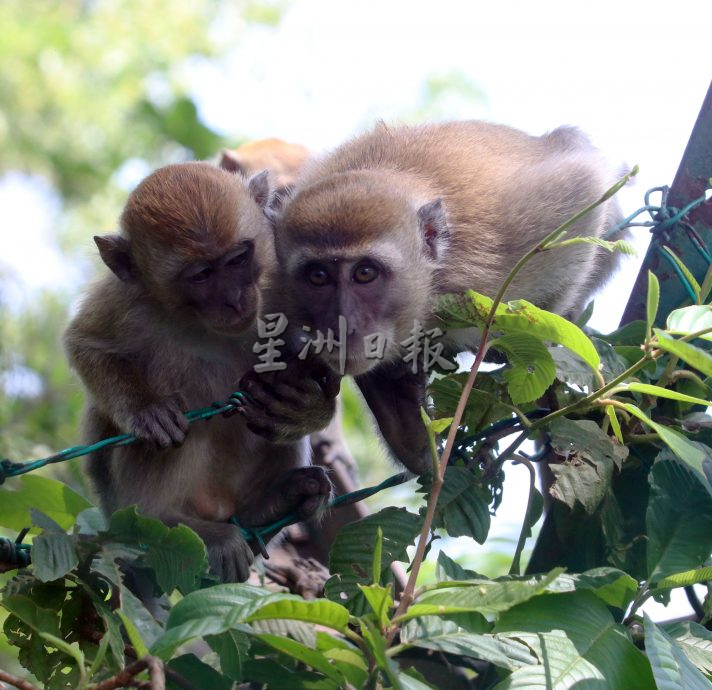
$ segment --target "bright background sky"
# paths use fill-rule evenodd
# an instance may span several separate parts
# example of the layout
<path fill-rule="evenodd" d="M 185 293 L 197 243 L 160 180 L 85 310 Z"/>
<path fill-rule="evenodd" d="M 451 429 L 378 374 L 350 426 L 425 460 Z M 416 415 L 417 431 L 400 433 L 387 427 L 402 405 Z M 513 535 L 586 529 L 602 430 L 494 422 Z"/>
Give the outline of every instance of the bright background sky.
<path fill-rule="evenodd" d="M 707 0 L 678 0 L 674 2 L 553 2 L 374 0 L 349 1 L 307 0 L 290 4 L 278 28 L 247 26 L 236 39 L 236 51 L 223 63 L 192 59 L 183 74 L 209 126 L 242 140 L 276 136 L 324 151 L 381 118 L 390 121 L 422 111 L 426 77 L 457 74 L 482 92 L 478 103 L 456 96 L 440 103 L 430 117 L 489 119 L 539 134 L 562 124 L 577 124 L 617 163 L 641 166 L 635 187 L 624 190 L 620 198 L 627 213 L 642 205 L 642 196 L 647 188 L 671 182 L 712 75 L 712 3 Z M 16 273 L 18 293 L 30 297 L 36 287 L 72 287 L 78 280 L 64 262 L 53 241 L 53 218 L 57 209 L 42 183 L 11 174 L 0 181 L 0 208 L 3 244 L 0 260 Z M 599 300 L 593 325 L 604 331 L 615 329 L 638 268 L 631 260 Z M 509 534 L 520 525 L 524 502 L 519 492 L 509 490 L 499 513 L 496 533 Z M 148 171 L 139 168 L 126 170 L 127 189 Z M 644 247 L 647 232 L 640 229 L 639 242 Z M 87 241 L 87 255 L 94 249 Z"/>

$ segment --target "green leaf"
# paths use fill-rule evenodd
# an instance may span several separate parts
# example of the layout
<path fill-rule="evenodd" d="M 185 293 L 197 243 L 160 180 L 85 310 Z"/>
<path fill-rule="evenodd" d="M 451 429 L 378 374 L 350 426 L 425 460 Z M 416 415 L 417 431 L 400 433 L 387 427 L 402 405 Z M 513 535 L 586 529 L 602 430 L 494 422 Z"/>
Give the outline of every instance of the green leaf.
<path fill-rule="evenodd" d="M 258 634 L 256 637 L 276 649 L 292 657 L 318 671 L 322 673 L 327 677 L 342 685 L 345 683 L 345 678 L 337 666 L 333 664 L 320 652 L 309 648 L 291 639 L 274 635 L 262 634 Z"/>
<path fill-rule="evenodd" d="M 600 361 L 599 357 L 590 339 L 576 326 L 562 317 L 540 309 L 525 300 L 515 300 L 498 306 L 493 324 L 493 331 L 506 333 L 521 332 L 527 333 L 539 339 L 561 344 L 576 353 L 597 372 Z M 436 313 L 447 322 L 456 326 L 483 326 L 494 302 L 489 298 L 470 290 L 464 295 L 447 294 L 441 297 L 436 304 Z"/>
<path fill-rule="evenodd" d="M 259 687 L 264 687 L 270 690 L 340 690 L 344 688 L 329 678 L 324 678 L 323 675 L 307 671 L 295 671 L 269 657 L 267 658 L 249 658 L 244 665 L 244 680 L 256 682 Z"/>
<path fill-rule="evenodd" d="M 690 661 L 707 676 L 712 676 L 712 633 L 700 624 L 690 621 L 683 621 L 674 623 L 664 624 L 659 626 L 673 639 L 678 648 L 682 649 Z"/>
<path fill-rule="evenodd" d="M 623 407 L 629 412 L 641 420 L 655 431 L 679 460 L 690 470 L 694 473 L 700 483 L 712 497 L 712 460 L 706 446 L 691 441 L 682 434 L 671 428 L 653 421 L 634 404 L 623 403 Z"/>
<path fill-rule="evenodd" d="M 638 591 L 638 582 L 628 574 L 615 568 L 605 567 L 600 567 L 578 574 L 561 573 L 548 587 L 548 591 L 555 592 L 591 591 L 608 605 L 625 611 L 629 605 L 634 599 Z"/>
<path fill-rule="evenodd" d="M 659 282 L 656 276 L 652 271 L 648 270 L 648 286 L 646 312 L 647 328 L 648 337 L 649 338 L 657 315 L 659 304 L 659 297 L 660 289 Z"/>
<path fill-rule="evenodd" d="M 368 610 L 366 599 L 359 589 L 357 584 L 370 585 L 372 562 L 379 526 L 383 534 L 383 546 L 381 568 L 382 574 L 380 584 L 386 585 L 394 581 L 389 566 L 395 561 L 408 561 L 406 547 L 413 543 L 422 526 L 422 518 L 401 508 L 390 507 L 348 525 L 341 529 L 335 540 L 330 553 L 329 569 L 333 574 L 324 587 L 327 599 L 345 605 L 353 615 L 361 615 Z"/>
<path fill-rule="evenodd" d="M 677 646 L 672 639 L 644 613 L 645 646 L 658 690 L 709 690 L 710 683 Z"/>
<path fill-rule="evenodd" d="M 305 600 L 298 596 L 282 594 L 277 599 L 274 595 L 269 601 L 261 603 L 258 608 L 245 618 L 246 622 L 273 619 L 295 620 L 314 623 L 342 632 L 348 627 L 349 613 L 345 607 L 337 603 L 325 599 Z"/>
<path fill-rule="evenodd" d="M 387 654 L 387 643 L 381 631 L 369 619 L 361 618 L 360 621 L 362 638 L 367 644 L 373 658 L 378 668 L 396 690 L 406 687 L 399 682 L 398 666 L 391 660 Z M 416 685 L 415 687 L 423 687 Z"/>
<path fill-rule="evenodd" d="M 39 633 L 48 633 L 57 637 L 61 637 L 57 612 L 38 606 L 30 597 L 23 595 L 12 595 L 3 597 L 2 606 L 28 626 L 33 630 Z"/>
<path fill-rule="evenodd" d="M 451 417 L 443 417 L 445 418 L 434 419 L 430 421 L 430 425 L 435 434 L 440 434 L 444 431 L 452 424 L 453 418 Z"/>
<path fill-rule="evenodd" d="M 624 444 L 621 427 L 616 414 L 615 409 L 613 405 L 606 405 L 605 408 L 606 413 L 610 421 L 611 427 L 618 442 L 622 445 Z"/>
<path fill-rule="evenodd" d="M 436 581 L 455 580 L 463 581 L 470 579 L 487 579 L 481 575 L 473 571 L 462 568 L 455 560 L 446 555 L 444 551 L 440 550 L 437 557 L 436 576 Z"/>
<path fill-rule="evenodd" d="M 678 587 L 685 587 L 704 582 L 712 581 L 712 566 L 708 566 L 679 573 L 666 577 L 659 581 L 656 586 L 656 590 L 677 588 Z"/>
<path fill-rule="evenodd" d="M 712 405 L 712 402 L 691 396 L 672 390 L 655 385 L 631 382 L 616 387 L 615 392 L 622 392 L 629 391 L 654 396 L 677 400 L 694 404 L 707 406 Z"/>
<path fill-rule="evenodd" d="M 490 348 L 505 352 L 508 356 L 509 365 L 504 371 L 504 377 L 508 384 L 508 388 L 511 399 L 515 404 L 519 404 L 533 401 L 541 397 L 553 382 L 556 376 L 556 366 L 546 346 L 537 338 L 526 333 L 517 332 L 504 335 L 490 342 Z"/>
<path fill-rule="evenodd" d="M 234 680 L 242 680 L 243 676 L 243 665 L 247 659 L 250 646 L 250 638 L 245 633 L 234 630 L 229 630 L 217 635 L 212 635 L 206 636 L 205 640 L 212 650 L 218 655 L 222 672 Z"/>
<path fill-rule="evenodd" d="M 511 672 L 525 665 L 538 663 L 536 659 L 527 646 L 513 639 L 500 639 L 495 635 L 483 634 L 479 635 L 457 630 L 409 640 L 407 647 L 416 647 L 488 661 Z"/>
<path fill-rule="evenodd" d="M 333 662 L 353 688 L 365 688 L 368 677 L 368 665 L 361 652 L 351 649 L 332 648 L 323 652 L 324 656 Z"/>
<path fill-rule="evenodd" d="M 233 684 L 231 680 L 223 676 L 210 666 L 191 653 L 187 653 L 170 660 L 168 663 L 168 667 L 177 673 L 190 684 L 190 688 L 208 688 L 211 690 L 231 690 Z"/>
<path fill-rule="evenodd" d="M 541 595 L 502 614 L 493 631 L 500 638 L 507 637 L 527 645 L 539 659 L 539 664 L 522 667 L 496 686 L 496 690 L 548 690 L 552 688 L 569 688 L 619 690 L 654 690 L 655 686 L 647 660 L 631 641 L 625 628 L 615 622 L 604 602 L 588 591 L 574 593 Z"/>
<path fill-rule="evenodd" d="M 77 516 L 83 511 L 91 507 L 90 503 L 63 483 L 37 475 L 25 475 L 8 483 L 2 489 L 2 509 L 0 513 L 0 526 L 16 531 L 29 527 L 32 521 L 30 513 L 33 508 L 40 508 L 44 514 L 53 520 L 64 530 L 68 530 L 74 523 Z"/>
<path fill-rule="evenodd" d="M 481 486 L 479 478 L 469 469 L 450 465 L 446 470 L 444 481 L 438 499 L 433 524 L 435 528 L 444 528 L 450 537 L 469 536 L 482 545 L 488 536 L 491 519 L 489 508 L 491 493 L 488 488 Z M 426 494 L 430 492 L 432 484 L 432 476 L 428 473 L 417 478 L 420 485 L 418 491 Z"/>
<path fill-rule="evenodd" d="M 61 578 L 76 567 L 79 562 L 75 537 L 64 533 L 50 532 L 38 536 L 33 540 L 31 552 L 32 556 L 33 572 L 40 581 L 47 582 Z"/>
<path fill-rule="evenodd" d="M 672 260 L 675 262 L 683 275 L 688 282 L 694 293 L 696 302 L 699 302 L 701 287 L 692 273 L 676 254 L 667 247 L 663 245 L 660 249 Z"/>
<path fill-rule="evenodd" d="M 210 635 L 218 635 L 231 629 L 243 621 L 257 608 L 278 595 L 272 595 L 262 588 L 241 584 L 222 584 L 191 593 L 178 602 L 170 611 L 166 624 L 166 632 L 151 646 L 151 653 L 165 659 L 169 658 L 178 646 L 196 637 Z"/>
<path fill-rule="evenodd" d="M 379 585 L 370 585 L 368 586 L 358 585 L 360 590 L 364 595 L 375 616 L 375 620 L 383 631 L 387 627 L 390 621 L 389 612 L 392 608 L 394 604 L 393 600 L 390 594 L 390 588 L 383 587 Z"/>
<path fill-rule="evenodd" d="M 540 575 L 518 580 L 504 579 L 496 581 L 483 579 L 460 582 L 444 582 L 420 596 L 398 620 L 404 621 L 421 616 L 434 615 L 447 615 L 475 611 L 486 615 L 505 611 L 531 598 L 543 593 L 547 587 L 564 569 L 558 568 L 545 575 Z"/>
<path fill-rule="evenodd" d="M 684 335 L 695 333 L 707 329 L 711 329 L 711 331 L 697 337 L 707 340 L 712 340 L 712 305 L 693 305 L 680 309 L 674 310 L 668 315 L 667 322 L 667 330 L 675 334 Z"/>
<path fill-rule="evenodd" d="M 656 328 L 654 331 L 657 338 L 657 346 L 661 349 L 672 354 L 685 362 L 691 367 L 701 372 L 706 376 L 712 376 L 712 356 L 706 351 L 685 341 L 671 337 L 666 332 Z"/>
<path fill-rule="evenodd" d="M 121 585 L 119 590 L 121 605 L 118 612 L 125 626 L 127 620 L 131 622 L 132 631 L 127 630 L 131 643 L 136 649 L 139 658 L 148 654 L 148 648 L 163 634 L 163 630 L 144 605 L 127 587 Z"/>
<path fill-rule="evenodd" d="M 712 552 L 712 498 L 691 472 L 679 463 L 668 459 L 662 453 L 653 466 L 649 475 L 650 495 L 646 516 L 648 539 L 647 557 L 648 579 L 653 586 L 665 578 L 702 566 Z"/>
<path fill-rule="evenodd" d="M 381 576 L 381 561 L 382 557 L 383 535 L 380 525 L 377 530 L 376 547 L 375 545 L 372 569 L 372 578 L 374 583 L 379 583 Z"/>
<path fill-rule="evenodd" d="M 565 458 L 564 463 L 553 463 L 548 465 L 556 479 L 550 490 L 551 496 L 573 508 L 579 502 L 588 514 L 593 514 L 605 496 L 615 472 L 619 471 L 629 449 L 616 443 L 591 420 L 576 421 L 561 417 L 553 420 L 549 427 L 552 446 L 557 454 Z"/>
<path fill-rule="evenodd" d="M 111 517 L 108 536 L 117 542 L 142 545 L 146 550 L 142 561 L 154 570 L 158 584 L 164 592 L 170 593 L 176 588 L 186 595 L 199 587 L 201 577 L 208 573 L 207 552 L 204 544 L 198 535 L 185 525 L 169 528 L 162 521 L 138 515 L 135 505 L 115 512 Z"/>
<path fill-rule="evenodd" d="M 586 244 L 598 246 L 610 252 L 618 252 L 622 254 L 634 256 L 637 252 L 633 245 L 625 240 L 610 241 L 602 239 L 598 237 L 587 236 L 585 237 L 574 237 L 556 242 L 546 246 L 547 249 L 551 249 L 580 244 Z"/>

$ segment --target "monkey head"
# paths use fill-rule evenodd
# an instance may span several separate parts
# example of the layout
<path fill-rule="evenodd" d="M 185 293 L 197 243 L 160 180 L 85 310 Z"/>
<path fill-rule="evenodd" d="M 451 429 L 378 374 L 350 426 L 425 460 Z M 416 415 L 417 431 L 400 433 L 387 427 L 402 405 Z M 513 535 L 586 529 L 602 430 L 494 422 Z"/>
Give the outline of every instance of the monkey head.
<path fill-rule="evenodd" d="M 157 170 L 142 181 L 129 197 L 120 219 L 121 233 L 94 237 L 102 260 L 120 280 L 139 288 L 174 322 L 196 325 L 222 335 L 238 334 L 251 325 L 259 309 L 260 281 L 264 268 L 275 263 L 272 236 L 264 211 L 270 196 L 267 172 L 262 173 L 245 182 L 243 178 L 206 163 L 192 162 L 166 166 Z"/>
<path fill-rule="evenodd" d="M 430 319 L 432 289 L 440 259 L 446 248 L 448 231 L 444 208 L 440 198 L 419 198 L 393 182 L 388 171 L 359 170 L 332 174 L 297 192 L 276 222 L 275 241 L 279 262 L 285 272 L 284 304 L 292 327 L 308 327 L 312 338 L 317 330 L 326 336 L 330 328 L 339 340 L 340 334 L 346 338 L 346 375 L 361 375 L 380 363 L 398 359 L 402 353 L 401 343 L 409 338 L 416 322 Z M 382 357 L 367 356 L 366 341 L 380 337 L 385 345 Z M 334 370 L 340 368 L 339 353 L 336 348 L 325 354 Z"/>

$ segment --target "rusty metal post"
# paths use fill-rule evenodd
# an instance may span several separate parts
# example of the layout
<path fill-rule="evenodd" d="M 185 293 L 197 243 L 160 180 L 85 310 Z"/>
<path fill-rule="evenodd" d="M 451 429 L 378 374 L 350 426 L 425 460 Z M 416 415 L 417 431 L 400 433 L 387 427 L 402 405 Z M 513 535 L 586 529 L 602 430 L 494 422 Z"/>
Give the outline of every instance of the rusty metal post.
<path fill-rule="evenodd" d="M 621 325 L 634 320 L 645 319 L 645 311 L 647 288 L 647 271 L 651 270 L 659 278 L 661 289 L 657 325 L 662 325 L 668 313 L 672 310 L 690 303 L 687 293 L 668 263 L 662 258 L 658 248 L 664 243 L 678 256 L 701 284 L 709 265 L 696 249 L 684 229 L 677 225 L 667 232 L 654 235 L 622 318 Z M 680 209 L 704 194 L 712 174 L 712 87 L 711 83 L 669 192 L 667 205 Z M 687 221 L 701 237 L 708 247 L 712 248 L 712 201 L 708 201 L 690 211 Z"/>

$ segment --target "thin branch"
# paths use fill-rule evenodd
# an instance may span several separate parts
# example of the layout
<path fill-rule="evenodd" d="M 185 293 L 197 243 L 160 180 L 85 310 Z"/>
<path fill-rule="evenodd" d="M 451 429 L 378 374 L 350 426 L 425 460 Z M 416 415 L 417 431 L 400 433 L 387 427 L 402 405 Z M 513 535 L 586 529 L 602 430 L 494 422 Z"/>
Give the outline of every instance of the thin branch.
<path fill-rule="evenodd" d="M 135 676 L 147 669 L 149 674 L 151 690 L 165 690 L 165 674 L 163 662 L 155 656 L 146 656 L 128 666 L 115 676 L 98 684 L 93 686 L 92 690 L 114 690 L 130 686 Z"/>
<path fill-rule="evenodd" d="M 20 690 L 39 690 L 41 689 L 29 682 L 13 675 L 1 669 L 0 670 L 0 680 L 4 683 L 8 683 Z"/>

